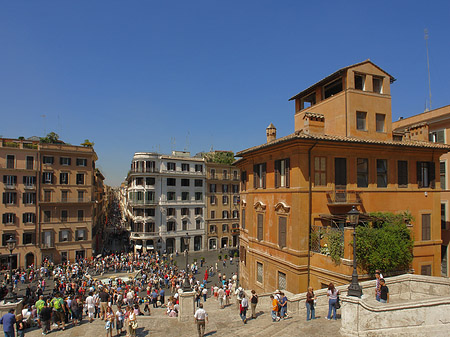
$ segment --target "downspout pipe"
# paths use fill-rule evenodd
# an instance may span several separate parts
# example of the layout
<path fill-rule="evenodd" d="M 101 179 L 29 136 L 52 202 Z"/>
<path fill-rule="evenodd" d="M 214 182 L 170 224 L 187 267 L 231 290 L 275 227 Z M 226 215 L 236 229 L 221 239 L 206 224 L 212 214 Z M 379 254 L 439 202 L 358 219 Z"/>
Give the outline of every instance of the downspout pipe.
<path fill-rule="evenodd" d="M 316 146 L 318 142 L 315 142 L 308 150 L 308 182 L 309 186 L 308 193 L 309 200 L 308 221 L 308 276 L 307 283 L 309 288 L 310 284 L 310 278 L 311 271 L 310 273 L 311 261 L 311 240 L 312 218 L 312 189 L 311 168 L 311 153 L 312 149 Z"/>

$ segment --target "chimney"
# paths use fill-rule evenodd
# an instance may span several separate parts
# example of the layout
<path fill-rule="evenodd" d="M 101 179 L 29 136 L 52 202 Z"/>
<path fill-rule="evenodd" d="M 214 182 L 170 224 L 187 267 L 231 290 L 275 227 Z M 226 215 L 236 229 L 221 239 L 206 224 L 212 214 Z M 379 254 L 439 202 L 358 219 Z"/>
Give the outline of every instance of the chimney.
<path fill-rule="evenodd" d="M 276 138 L 276 130 L 275 126 L 271 123 L 266 129 L 266 131 L 267 143 L 268 143 L 275 140 Z"/>
<path fill-rule="evenodd" d="M 307 134 L 324 134 L 325 130 L 325 119 L 323 114 L 315 113 L 310 113 L 306 112 L 303 117 L 304 123 L 303 127 L 303 131 Z"/>

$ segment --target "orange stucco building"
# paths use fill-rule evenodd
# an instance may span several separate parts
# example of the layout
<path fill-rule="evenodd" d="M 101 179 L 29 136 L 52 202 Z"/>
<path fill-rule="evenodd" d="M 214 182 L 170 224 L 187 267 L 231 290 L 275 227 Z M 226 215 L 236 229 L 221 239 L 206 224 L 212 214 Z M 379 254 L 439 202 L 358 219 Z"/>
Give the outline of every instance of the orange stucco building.
<path fill-rule="evenodd" d="M 354 205 L 363 214 L 376 211 L 397 213 L 409 211 L 414 219 L 410 224 L 415 239 L 413 267 L 415 273 L 440 275 L 440 193 L 439 174 L 436 174 L 440 156 L 449 150 L 446 145 L 409 139 L 392 132 L 390 86 L 395 78 L 368 60 L 339 70 L 291 98 L 295 103 L 295 133 L 276 139 L 276 129 L 272 124 L 266 129 L 267 143 L 236 153 L 240 159 L 235 163 L 241 171 L 241 208 L 240 265 L 241 281 L 244 287 L 266 292 L 282 288 L 294 293 L 305 292 L 309 283 L 316 289 L 333 282 L 338 285 L 350 283 L 352 270 L 352 230 L 346 222 L 346 215 Z M 343 251 L 340 264 L 336 265 L 328 254 L 325 236 L 334 231 L 342 239 Z M 310 243 L 312 236 L 318 239 Z"/>
<path fill-rule="evenodd" d="M 450 144 L 450 104 L 436 109 L 427 111 L 407 118 L 402 118 L 393 123 L 393 129 L 397 134 L 401 134 L 406 139 L 414 139 L 427 140 L 437 143 Z M 441 221 L 441 237 L 442 241 L 441 250 L 441 276 L 449 277 L 449 255 L 450 233 L 449 217 L 450 187 L 449 164 L 450 166 L 450 153 L 446 153 L 440 156 L 439 168 L 441 195 L 441 211 L 440 215 Z"/>

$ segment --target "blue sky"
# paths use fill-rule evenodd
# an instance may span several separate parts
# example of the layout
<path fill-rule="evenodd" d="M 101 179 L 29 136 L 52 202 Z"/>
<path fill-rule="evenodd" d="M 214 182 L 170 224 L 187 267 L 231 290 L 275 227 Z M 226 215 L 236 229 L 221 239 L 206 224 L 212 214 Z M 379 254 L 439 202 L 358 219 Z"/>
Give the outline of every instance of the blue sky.
<path fill-rule="evenodd" d="M 265 127 L 272 122 L 278 128 L 278 137 L 294 131 L 294 103 L 287 100 L 293 95 L 340 68 L 369 58 L 397 79 L 391 88 L 393 120 L 423 112 L 428 95 L 426 56 L 424 29 L 429 31 L 432 102 L 433 109 L 450 103 L 450 1 L 381 1 L 377 2 L 345 1 L 306 2 L 302 1 L 152 1 L 148 0 L 120 1 L 44 1 L 1 1 L 0 6 L 0 117 L 0 135 L 5 137 L 40 136 L 53 130 L 66 142 L 77 145 L 87 138 L 95 143 L 95 149 L 99 157 L 98 164 L 110 185 L 118 185 L 126 177 L 134 151 L 157 151 L 167 154 L 173 149 L 197 152 L 216 149 L 237 151 L 265 142 Z"/>

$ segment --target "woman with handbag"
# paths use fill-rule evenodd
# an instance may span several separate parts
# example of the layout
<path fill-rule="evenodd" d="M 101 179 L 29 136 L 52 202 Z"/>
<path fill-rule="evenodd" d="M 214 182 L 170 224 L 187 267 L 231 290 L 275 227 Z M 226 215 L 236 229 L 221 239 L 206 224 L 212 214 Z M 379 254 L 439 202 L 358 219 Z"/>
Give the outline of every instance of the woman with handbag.
<path fill-rule="evenodd" d="M 129 321 L 129 325 L 130 337 L 135 337 L 136 335 L 136 330 L 138 327 L 137 320 L 137 316 L 134 311 L 130 308 L 130 312 L 128 320 Z"/>
<path fill-rule="evenodd" d="M 330 283 L 328 287 L 327 295 L 329 299 L 329 309 L 328 314 L 326 318 L 327 320 L 331 320 L 331 315 L 333 311 L 333 319 L 336 320 L 336 312 L 338 299 L 339 291 L 335 288 L 333 283 Z"/>

